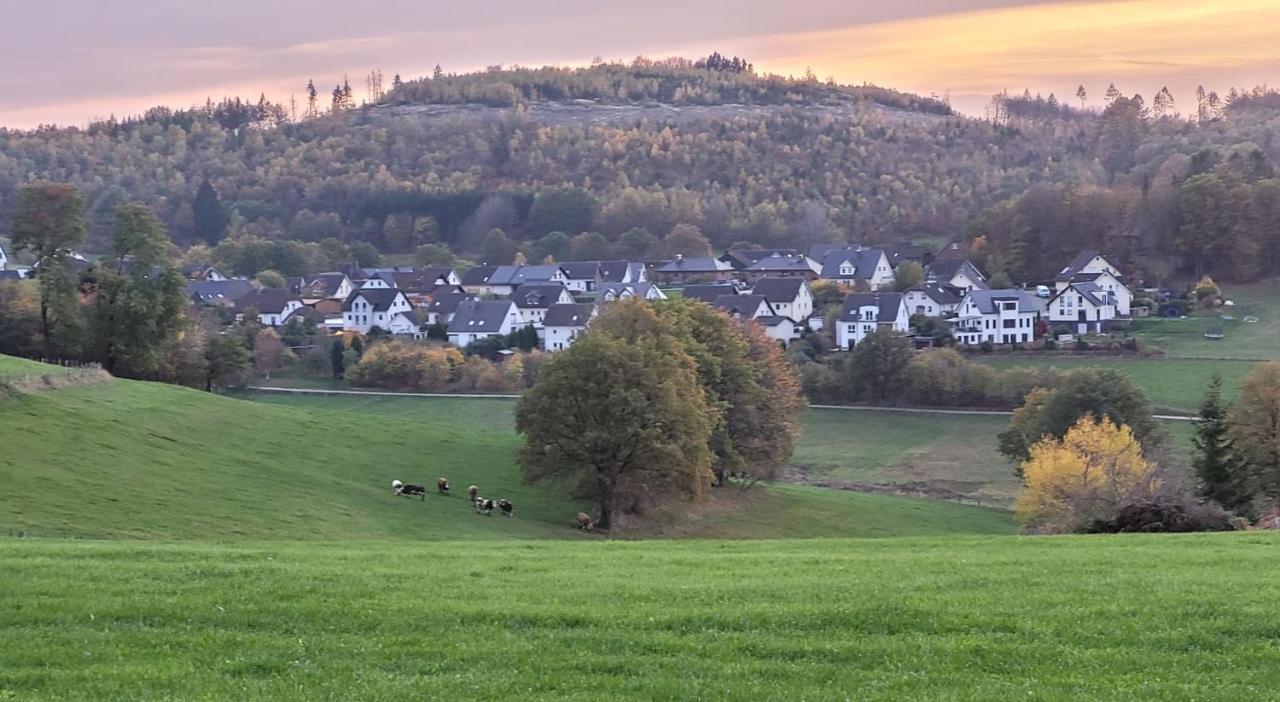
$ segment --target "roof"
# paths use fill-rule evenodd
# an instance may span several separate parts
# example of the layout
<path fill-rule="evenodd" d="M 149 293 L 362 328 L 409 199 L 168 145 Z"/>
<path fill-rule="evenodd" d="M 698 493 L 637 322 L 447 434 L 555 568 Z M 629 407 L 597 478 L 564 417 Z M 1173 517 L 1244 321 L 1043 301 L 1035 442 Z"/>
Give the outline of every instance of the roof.
<path fill-rule="evenodd" d="M 590 304 L 574 303 L 559 303 L 549 307 L 543 321 L 544 327 L 586 327 L 592 316 L 594 311 L 594 306 Z"/>
<path fill-rule="evenodd" d="M 486 282 L 491 285 L 517 286 L 526 284 L 550 281 L 557 273 L 563 271 L 559 265 L 531 265 L 527 266 L 497 266 Z"/>
<path fill-rule="evenodd" d="M 560 268 L 564 271 L 567 277 L 578 280 L 594 280 L 599 276 L 601 269 L 600 262 L 596 261 L 574 261 L 570 262 L 564 262 L 559 264 Z"/>
<path fill-rule="evenodd" d="M 731 315 L 739 315 L 753 318 L 763 302 L 767 310 L 767 314 L 772 316 L 773 310 L 764 297 L 759 295 L 721 295 L 713 303 L 716 308 L 722 310 Z"/>
<path fill-rule="evenodd" d="M 903 300 L 903 293 L 873 292 L 866 293 L 854 293 L 846 296 L 838 320 L 842 322 L 864 321 L 861 316 L 861 309 L 865 307 L 877 307 L 876 322 L 881 323 L 890 323 L 897 319 Z"/>
<path fill-rule="evenodd" d="M 248 280 L 240 279 L 230 279 L 222 281 L 197 280 L 189 282 L 186 287 L 188 296 L 205 304 L 211 304 L 221 302 L 234 302 L 253 292 L 252 286 Z"/>
<path fill-rule="evenodd" d="M 1055 300 L 1071 290 L 1082 296 L 1093 305 L 1099 307 L 1104 306 L 1111 303 L 1111 297 L 1108 291 L 1091 282 L 1079 282 L 1071 284 L 1058 293 L 1052 298 Z"/>
<path fill-rule="evenodd" d="M 436 295 L 426 307 L 427 310 L 434 313 L 448 315 L 454 313 L 459 305 L 466 300 L 475 300 L 475 297 L 467 293 L 459 291 L 452 291 L 445 293 Z"/>
<path fill-rule="evenodd" d="M 956 305 L 963 299 L 963 291 L 952 286 L 935 283 L 924 283 L 909 288 L 907 292 L 920 292 L 924 294 L 936 303 L 940 305 Z"/>
<path fill-rule="evenodd" d="M 650 291 L 657 289 L 658 293 L 658 299 L 666 299 L 665 295 L 651 283 L 640 282 L 638 283 L 604 283 L 597 289 L 596 294 L 597 299 L 602 299 L 611 296 L 616 299 L 624 296 L 628 293 L 648 300 Z"/>
<path fill-rule="evenodd" d="M 312 278 L 308 284 L 308 287 L 317 290 L 325 297 L 329 297 L 335 295 L 342 284 L 344 280 L 349 280 L 345 274 L 336 272 L 327 272 L 318 274 Z"/>
<path fill-rule="evenodd" d="M 622 282 L 626 275 L 632 264 L 626 261 L 599 261 L 600 280 L 604 282 Z"/>
<path fill-rule="evenodd" d="M 719 259 L 731 264 L 736 269 L 745 269 L 770 256 L 795 256 L 800 253 L 794 249 L 736 249 L 728 251 Z"/>
<path fill-rule="evenodd" d="M 1059 273 L 1054 281 L 1063 282 L 1070 281 L 1077 273 L 1096 257 L 1100 257 L 1106 260 L 1106 257 L 1098 251 L 1094 250 L 1083 250 L 1065 267 Z"/>
<path fill-rule="evenodd" d="M 432 291 L 442 284 L 447 284 L 447 279 L 452 270 L 444 267 L 434 267 L 411 271 L 405 271 L 389 273 L 381 273 L 380 277 L 392 284 L 392 287 L 396 287 L 406 291 L 425 293 Z"/>
<path fill-rule="evenodd" d="M 770 303 L 784 302 L 789 303 L 796 300 L 806 282 L 801 278 L 766 278 L 757 279 L 751 294 L 764 296 Z"/>
<path fill-rule="evenodd" d="M 464 271 L 461 277 L 461 281 L 464 286 L 469 285 L 480 285 L 487 284 L 493 274 L 497 270 L 497 266 L 475 266 Z"/>
<path fill-rule="evenodd" d="M 728 263 L 712 257 L 679 257 L 663 265 L 657 271 L 661 273 L 686 273 L 690 274 L 723 272 L 732 270 L 732 266 Z"/>
<path fill-rule="evenodd" d="M 210 264 L 196 264 L 186 264 L 180 267 L 180 271 L 183 275 L 189 277 L 195 274 L 204 274 L 211 270 L 216 271 L 216 267 Z M 3 256 L 3 251 L 0 247 L 0 256 Z"/>
<path fill-rule="evenodd" d="M 448 327 L 449 333 L 484 333 L 489 332 L 496 333 L 500 331 L 510 312 L 513 303 L 507 300 L 495 301 L 487 301 L 467 300 L 458 305 L 453 318 Z"/>
<path fill-rule="evenodd" d="M 289 302 L 297 298 L 285 288 L 262 288 L 243 296 L 236 301 L 235 307 L 236 311 L 241 312 L 250 308 L 254 308 L 261 314 L 281 314 Z"/>
<path fill-rule="evenodd" d="M 688 285 L 683 288 L 683 298 L 697 300 L 710 304 L 714 304 L 717 298 L 724 295 L 736 295 L 738 292 L 736 287 L 731 284 L 700 284 L 696 285 Z"/>
<path fill-rule="evenodd" d="M 387 311 L 397 299 L 403 296 L 402 291 L 392 288 L 361 288 L 351 293 L 344 302 L 343 311 L 349 311 L 354 300 L 361 297 L 370 304 L 375 312 Z"/>
<path fill-rule="evenodd" d="M 996 300 L 1018 300 L 1018 312 L 1036 312 L 1045 310 L 1045 301 L 1033 293 L 1028 291 L 1017 289 L 991 289 L 987 290 L 973 290 L 965 297 L 973 302 L 982 314 L 996 314 L 995 304 Z"/>
<path fill-rule="evenodd" d="M 518 307 L 523 309 L 536 308 L 545 308 L 557 302 L 566 289 L 561 283 L 552 283 L 550 284 L 529 284 L 519 286 L 512 296 L 513 300 Z"/>
<path fill-rule="evenodd" d="M 877 266 L 885 255 L 882 249 L 844 247 L 829 251 L 822 260 L 821 277 L 825 279 L 840 279 L 844 278 L 869 279 L 875 274 Z M 846 260 L 854 265 L 854 274 L 850 276 L 841 275 L 839 268 Z"/>
<path fill-rule="evenodd" d="M 816 261 L 823 261 L 830 253 L 837 252 L 851 252 L 859 250 L 863 248 L 860 244 L 846 243 L 837 243 L 833 244 L 812 244 L 808 252 L 809 257 Z"/>
<path fill-rule="evenodd" d="M 778 326 L 785 323 L 789 323 L 795 325 L 794 321 L 785 316 L 767 315 L 756 318 L 756 321 L 762 325 L 768 327 Z"/>
<path fill-rule="evenodd" d="M 902 243 L 883 247 L 892 265 L 896 266 L 903 261 L 910 260 L 922 263 L 927 258 L 931 258 L 933 253 L 930 249 L 910 243 Z"/>
<path fill-rule="evenodd" d="M 986 278 L 976 266 L 966 259 L 946 259 L 933 262 L 926 271 L 926 277 L 931 280 L 940 281 L 949 281 L 963 270 L 968 269 L 979 279 L 975 282 L 985 284 Z"/>
<path fill-rule="evenodd" d="M 804 255 L 769 255 L 752 264 L 747 270 L 756 272 L 773 271 L 791 272 L 796 271 L 810 272 L 816 274 L 821 270 L 821 266 L 815 261 Z"/>

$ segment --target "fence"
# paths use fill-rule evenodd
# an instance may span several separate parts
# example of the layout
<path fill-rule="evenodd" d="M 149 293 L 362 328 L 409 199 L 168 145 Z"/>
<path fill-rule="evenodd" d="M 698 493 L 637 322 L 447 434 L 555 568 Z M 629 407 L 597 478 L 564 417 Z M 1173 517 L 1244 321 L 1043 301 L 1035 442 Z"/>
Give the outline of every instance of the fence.
<path fill-rule="evenodd" d="M 69 381 L 73 384 L 78 381 L 99 380 L 104 373 L 100 364 L 69 361 L 47 361 L 41 361 L 48 366 L 37 371 L 22 371 L 0 372 L 0 385 L 23 389 L 28 389 L 36 387 L 57 385 L 61 381 Z"/>

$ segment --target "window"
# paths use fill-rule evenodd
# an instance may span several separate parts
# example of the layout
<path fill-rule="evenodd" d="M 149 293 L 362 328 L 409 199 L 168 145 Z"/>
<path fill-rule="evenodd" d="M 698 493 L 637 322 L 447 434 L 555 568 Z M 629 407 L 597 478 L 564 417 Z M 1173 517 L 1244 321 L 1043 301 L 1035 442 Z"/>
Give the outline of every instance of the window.
<path fill-rule="evenodd" d="M 1015 328 L 1018 324 L 1019 320 L 1013 319 L 1004 319 L 1003 322 L 1003 328 L 1007 329 L 1011 328 Z"/>

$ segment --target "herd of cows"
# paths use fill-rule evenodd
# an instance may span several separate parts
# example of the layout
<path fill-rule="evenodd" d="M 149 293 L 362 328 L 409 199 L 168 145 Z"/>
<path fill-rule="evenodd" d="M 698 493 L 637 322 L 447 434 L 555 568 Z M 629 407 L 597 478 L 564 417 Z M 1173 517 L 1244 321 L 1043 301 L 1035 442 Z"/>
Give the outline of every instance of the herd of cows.
<path fill-rule="evenodd" d="M 514 517 L 514 507 L 511 501 L 504 498 L 495 500 L 478 495 L 478 488 L 475 484 L 467 488 L 468 497 L 477 514 L 491 516 L 495 507 L 505 516 Z M 405 497 L 419 496 L 421 500 L 425 502 L 426 487 L 422 485 L 407 484 L 397 479 L 392 481 L 392 489 L 394 495 Z M 589 515 L 579 512 L 576 516 L 577 527 L 583 530 L 591 530 L 595 524 Z M 441 477 L 436 480 L 437 493 L 447 497 L 450 493 L 450 484 L 447 478 Z"/>

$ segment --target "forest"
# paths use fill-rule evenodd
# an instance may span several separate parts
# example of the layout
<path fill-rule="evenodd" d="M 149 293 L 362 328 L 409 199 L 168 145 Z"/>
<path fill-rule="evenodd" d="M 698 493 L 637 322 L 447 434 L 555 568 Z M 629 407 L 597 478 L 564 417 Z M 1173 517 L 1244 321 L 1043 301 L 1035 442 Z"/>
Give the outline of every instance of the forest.
<path fill-rule="evenodd" d="M 1116 91 L 1079 109 L 1045 98 L 997 96 L 985 119 L 956 115 L 942 101 L 869 86 L 840 86 L 810 74 L 796 78 L 756 74 L 748 61 L 714 55 L 706 59 L 601 63 L 578 69 L 501 67 L 464 75 L 437 73 L 420 79 L 366 80 L 368 104 L 357 105 L 348 80 L 322 92 L 309 84 L 302 105 L 230 99 L 190 109 L 156 108 L 143 115 L 79 128 L 0 129 L 0 234 L 6 232 L 15 192 L 37 179 L 74 184 L 87 195 L 89 252 L 107 250 L 116 207 L 135 200 L 153 209 L 180 248 L 252 275 L 263 257 L 243 259 L 244 250 L 291 252 L 292 264 L 266 263 L 287 273 L 310 264 L 297 251 L 418 255 L 422 261 L 489 260 L 514 255 L 660 258 L 675 252 L 740 245 L 804 247 L 813 242 L 848 241 L 871 244 L 962 239 L 987 271 L 1022 283 L 1053 275 L 1052 267 L 1084 246 L 1105 249 L 1144 278 L 1205 273 L 1240 281 L 1268 274 L 1280 253 L 1280 185 L 1273 171 L 1280 158 L 1278 96 L 1266 88 L 1196 96 L 1190 119 L 1179 117 L 1166 91 L 1154 103 Z M 619 105 L 719 106 L 677 118 L 604 119 L 599 115 Z M 554 103 L 581 106 L 579 119 L 543 122 L 529 106 Z M 433 105 L 429 113 L 403 109 Z"/>

